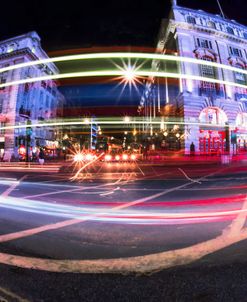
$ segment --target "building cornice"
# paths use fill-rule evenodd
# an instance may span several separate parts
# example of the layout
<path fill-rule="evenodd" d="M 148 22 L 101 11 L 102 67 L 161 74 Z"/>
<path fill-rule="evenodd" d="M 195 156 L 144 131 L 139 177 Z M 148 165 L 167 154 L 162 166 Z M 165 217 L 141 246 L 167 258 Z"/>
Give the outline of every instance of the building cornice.
<path fill-rule="evenodd" d="M 183 11 L 195 14 L 196 15 L 200 16 L 213 18 L 214 20 L 223 23 L 221 22 L 227 23 L 245 30 L 247 30 L 247 26 L 240 23 L 234 20 L 227 19 L 217 14 L 215 14 L 209 13 L 199 9 L 200 10 L 197 10 L 189 8 L 176 5 L 176 6 L 173 7 L 173 10 Z"/>
<path fill-rule="evenodd" d="M 246 44 L 247 46 L 247 40 L 243 38 L 238 37 L 234 35 L 229 34 L 225 32 L 220 31 L 210 28 L 193 24 L 189 24 L 189 23 L 172 20 L 170 20 L 168 27 L 168 28 L 165 39 L 164 40 L 164 44 L 165 42 L 166 44 L 169 33 L 171 32 L 175 33 L 175 30 L 180 29 L 186 30 L 190 31 L 190 33 L 193 31 L 199 33 L 206 33 L 219 38 L 226 39 L 229 41 L 237 43 Z"/>

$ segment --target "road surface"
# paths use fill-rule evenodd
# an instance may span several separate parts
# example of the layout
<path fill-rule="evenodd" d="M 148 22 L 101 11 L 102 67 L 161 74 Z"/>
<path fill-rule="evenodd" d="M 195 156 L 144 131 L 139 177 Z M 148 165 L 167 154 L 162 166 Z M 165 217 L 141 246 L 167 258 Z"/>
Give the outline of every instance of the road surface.
<path fill-rule="evenodd" d="M 239 235 L 245 227 L 245 220 L 247 165 L 243 162 L 232 165 L 221 165 L 217 163 L 179 163 L 153 164 L 127 163 L 123 164 L 98 162 L 81 170 L 78 175 L 79 167 L 42 168 L 0 169 L 0 265 L 1 269 L 0 284 L 0 300 L 7 301 L 83 301 L 143 301 L 148 297 L 147 301 L 157 301 L 158 297 L 172 301 L 215 301 L 227 294 L 209 287 L 216 283 L 219 289 L 225 283 L 229 282 L 227 278 L 235 274 L 236 280 L 232 293 L 236 297 L 245 279 L 244 272 L 247 246 L 244 235 Z M 196 279 L 205 278 L 205 283 L 200 281 L 193 294 L 182 286 L 186 276 L 191 288 Z M 138 261 L 144 261 L 143 271 L 139 271 Z M 155 261 L 148 259 L 155 254 Z M 59 290 L 54 284 L 65 290 Z M 222 234 L 227 234 L 222 241 Z"/>

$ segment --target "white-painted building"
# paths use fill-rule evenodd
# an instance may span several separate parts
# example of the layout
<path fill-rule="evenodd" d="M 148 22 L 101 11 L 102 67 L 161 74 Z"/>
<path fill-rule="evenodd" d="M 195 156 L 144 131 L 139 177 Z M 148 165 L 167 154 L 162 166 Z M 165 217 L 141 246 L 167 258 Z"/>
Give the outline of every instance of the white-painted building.
<path fill-rule="evenodd" d="M 193 141 L 197 153 L 208 153 L 212 151 L 223 152 L 236 148 L 241 149 L 246 149 L 247 143 L 247 89 L 230 85 L 199 80 L 183 79 L 149 79 L 139 108 L 146 116 L 163 115 L 169 107 L 174 119 L 182 120 L 185 124 L 180 131 L 180 147 L 184 147 L 187 154 Z M 219 15 L 215 15 L 202 11 L 178 6 L 176 1 L 172 1 L 172 7 L 168 19 L 162 22 L 156 53 L 169 54 L 223 64 L 247 70 L 247 27 L 240 24 L 233 20 L 226 19 Z M 247 76 L 243 73 L 205 65 L 183 62 L 175 64 L 159 61 L 154 61 L 152 69 L 174 72 L 184 75 L 190 75 L 214 79 L 226 82 L 232 82 L 247 86 Z"/>
<path fill-rule="evenodd" d="M 0 88 L 0 127 L 5 127 L 17 125 L 24 125 L 31 121 L 31 125 L 44 120 L 48 120 L 61 116 L 64 99 L 58 90 L 56 81 L 50 80 L 46 80 L 33 83 L 29 83 Z M 17 129 L 10 128 L 0 130 L 0 157 L 4 156 L 4 160 L 8 161 L 14 158 L 18 158 L 20 152 L 26 151 L 27 145 L 30 152 L 40 146 L 53 148 L 56 143 L 56 130 L 46 127 L 37 128 L 33 127 L 31 132 L 28 132 L 30 136 L 29 142 L 27 142 L 27 130 L 25 128 Z M 36 32 L 29 32 L 29 33 L 5 40 L 0 42 L 0 68 L 4 68 L 12 65 L 49 58 L 40 45 L 40 38 Z M 52 63 L 43 64 L 10 70 L 0 73 L 0 83 L 2 84 L 23 79 L 31 78 L 56 74 L 59 72 L 56 66 Z"/>

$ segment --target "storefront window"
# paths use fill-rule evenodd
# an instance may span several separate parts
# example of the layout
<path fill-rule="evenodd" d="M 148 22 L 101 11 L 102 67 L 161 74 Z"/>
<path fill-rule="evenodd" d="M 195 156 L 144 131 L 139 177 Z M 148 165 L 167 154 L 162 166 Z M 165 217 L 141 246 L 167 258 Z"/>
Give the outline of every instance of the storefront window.
<path fill-rule="evenodd" d="M 219 125 L 225 125 L 225 124 L 227 121 L 227 117 L 225 113 L 220 109 L 218 108 L 208 107 L 203 110 L 200 115 L 199 118 L 200 123 L 210 124 Z"/>
<path fill-rule="evenodd" d="M 236 126 L 241 127 L 247 127 L 247 113 L 239 113 L 236 120 Z"/>

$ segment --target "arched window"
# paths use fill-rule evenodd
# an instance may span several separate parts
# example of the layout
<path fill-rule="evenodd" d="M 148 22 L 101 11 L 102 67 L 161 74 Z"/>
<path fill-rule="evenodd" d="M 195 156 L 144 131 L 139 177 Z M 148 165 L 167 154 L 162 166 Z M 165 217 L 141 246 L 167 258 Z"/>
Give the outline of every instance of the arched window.
<path fill-rule="evenodd" d="M 219 108 L 215 107 L 207 107 L 202 110 L 199 116 L 199 122 L 205 124 L 224 125 L 225 125 L 228 120 L 228 119 L 224 111 Z"/>

